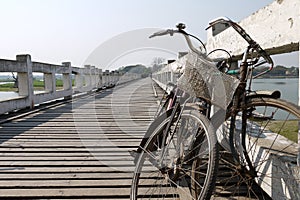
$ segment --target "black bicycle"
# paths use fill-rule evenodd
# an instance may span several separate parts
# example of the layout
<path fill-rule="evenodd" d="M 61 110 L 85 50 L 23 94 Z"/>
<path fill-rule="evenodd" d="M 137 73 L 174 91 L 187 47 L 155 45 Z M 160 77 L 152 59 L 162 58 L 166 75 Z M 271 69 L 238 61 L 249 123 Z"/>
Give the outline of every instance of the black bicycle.
<path fill-rule="evenodd" d="M 237 23 L 225 18 L 220 18 L 210 23 L 211 27 L 220 23 L 230 26 L 246 40 L 248 45 L 244 53 L 239 69 L 232 69 L 228 63 L 231 59 L 219 59 L 215 62 L 208 58 L 207 53 L 192 46 L 189 37 L 193 36 L 185 32 L 183 25 L 179 25 L 177 30 L 168 30 L 156 33 L 152 36 L 180 33 L 184 35 L 192 51 L 187 57 L 184 72 L 177 83 L 179 88 L 167 100 L 163 107 L 164 110 L 151 125 L 139 149 L 131 189 L 131 199 L 210 199 L 211 195 L 233 197 L 244 196 L 257 199 L 267 199 L 275 196 L 280 199 L 284 199 L 290 194 L 280 191 L 272 191 L 272 181 L 281 181 L 298 182 L 280 172 L 269 171 L 269 168 L 276 159 L 287 158 L 293 161 L 297 156 L 297 145 L 293 136 L 297 135 L 300 110 L 298 106 L 280 99 L 280 91 L 251 91 L 252 80 L 272 70 L 273 62 L 271 58 Z M 253 77 L 253 70 L 264 64 L 269 64 L 271 68 Z M 220 156 L 220 169 L 223 173 L 216 178 Z M 219 154 L 218 147 L 218 141 L 221 148 Z"/>

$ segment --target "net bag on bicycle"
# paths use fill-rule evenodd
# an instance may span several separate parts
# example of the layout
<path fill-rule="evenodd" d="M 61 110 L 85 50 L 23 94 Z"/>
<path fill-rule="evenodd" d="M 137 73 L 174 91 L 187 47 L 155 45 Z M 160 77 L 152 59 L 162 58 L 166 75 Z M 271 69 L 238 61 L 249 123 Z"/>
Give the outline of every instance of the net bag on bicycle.
<path fill-rule="evenodd" d="M 234 93 L 239 83 L 238 79 L 232 76 L 230 76 L 218 70 L 215 62 L 208 61 L 205 57 L 195 54 L 197 53 L 188 53 L 186 61 L 184 68 L 184 74 L 179 78 L 178 83 L 178 87 L 191 95 L 196 97 L 200 97 L 210 102 L 215 105 L 219 106 L 222 108 L 226 108 L 231 101 Z"/>

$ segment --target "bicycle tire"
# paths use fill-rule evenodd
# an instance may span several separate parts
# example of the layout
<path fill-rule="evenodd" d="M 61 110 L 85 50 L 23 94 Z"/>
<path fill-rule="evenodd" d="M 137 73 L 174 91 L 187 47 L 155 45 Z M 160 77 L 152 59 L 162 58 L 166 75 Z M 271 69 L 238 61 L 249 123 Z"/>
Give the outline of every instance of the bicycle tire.
<path fill-rule="evenodd" d="M 146 143 L 153 133 L 157 126 L 159 126 L 160 123 L 166 119 L 172 114 L 173 110 L 173 108 L 170 109 L 164 112 L 155 118 L 155 120 L 151 123 L 146 132 L 140 143 L 138 148 L 137 149 L 137 153 L 141 153 L 142 151 L 142 147 L 143 149 Z M 135 161 L 133 162 L 137 163 L 136 162 L 138 158 L 139 157 L 135 157 Z"/>
<path fill-rule="evenodd" d="M 285 169 L 292 174 L 291 168 L 287 168 L 283 166 L 275 166 L 274 162 L 289 164 L 290 167 L 296 165 L 297 153 L 297 145 L 296 140 L 298 132 L 298 127 L 300 116 L 300 110 L 298 106 L 284 100 L 280 99 L 258 97 L 249 99 L 245 107 L 247 110 L 247 124 L 245 137 L 241 137 L 240 114 L 237 115 L 236 127 L 234 135 L 234 147 L 239 157 L 239 166 L 235 164 L 230 155 L 222 156 L 221 162 L 223 167 L 226 165 L 231 169 L 226 169 L 229 176 L 225 178 L 222 176 L 223 182 L 220 186 L 219 191 L 214 195 L 221 196 L 225 192 L 227 197 L 247 196 L 248 198 L 263 199 L 299 199 L 300 194 L 299 190 L 299 180 L 297 184 L 297 178 L 291 175 L 289 178 L 286 174 L 278 171 Z M 228 134 L 228 128 L 231 120 L 227 120 L 222 126 L 222 134 Z M 286 139 L 292 135 L 284 135 L 288 132 L 294 134 L 295 139 Z M 228 146 L 223 145 L 224 148 L 228 150 Z M 218 134 L 220 134 L 220 129 L 217 130 Z M 247 162 L 247 157 L 249 158 L 250 162 Z M 245 148 L 242 146 L 244 141 Z M 283 161 L 288 159 L 288 162 Z"/>
<path fill-rule="evenodd" d="M 157 127 L 149 138 L 138 158 L 132 181 L 131 192 L 131 200 L 144 199 L 195 199 L 209 199 L 213 190 L 217 171 L 218 159 L 218 151 L 215 133 L 207 118 L 195 110 L 185 110 L 180 117 L 176 130 L 172 130 L 176 120 L 172 123 L 171 132 L 176 133 L 165 139 L 170 143 L 160 141 L 163 137 L 165 129 L 171 117 L 164 119 Z M 164 153 L 169 157 L 162 159 L 157 159 Z"/>

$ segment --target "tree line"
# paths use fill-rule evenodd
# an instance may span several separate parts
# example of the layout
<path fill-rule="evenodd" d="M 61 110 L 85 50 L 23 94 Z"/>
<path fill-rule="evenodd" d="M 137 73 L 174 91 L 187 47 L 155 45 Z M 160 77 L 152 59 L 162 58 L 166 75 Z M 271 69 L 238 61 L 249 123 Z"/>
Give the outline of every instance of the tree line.
<path fill-rule="evenodd" d="M 274 69 L 261 77 L 264 78 L 270 78 L 274 77 L 283 78 L 295 78 L 299 77 L 299 68 L 297 67 L 291 66 L 293 67 L 286 67 L 281 65 L 277 65 L 277 66 L 273 68 Z M 256 75 L 262 72 L 267 70 L 269 68 L 267 67 L 258 67 L 260 68 L 256 68 L 253 72 L 253 75 Z"/>

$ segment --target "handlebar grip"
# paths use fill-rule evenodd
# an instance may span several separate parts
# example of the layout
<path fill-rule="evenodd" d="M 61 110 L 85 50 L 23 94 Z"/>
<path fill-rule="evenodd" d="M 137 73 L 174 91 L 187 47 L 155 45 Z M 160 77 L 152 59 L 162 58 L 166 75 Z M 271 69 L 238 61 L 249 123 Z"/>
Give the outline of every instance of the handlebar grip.
<path fill-rule="evenodd" d="M 156 32 L 149 36 L 149 38 L 152 38 L 157 36 L 161 36 L 169 34 L 172 36 L 174 34 L 174 30 L 170 29 L 166 29 L 168 30 L 164 30 Z"/>

